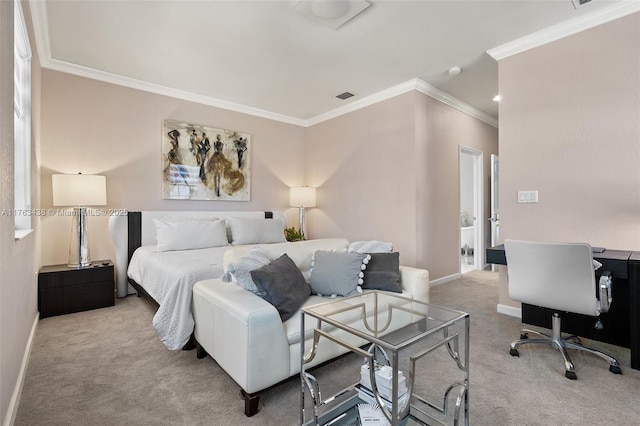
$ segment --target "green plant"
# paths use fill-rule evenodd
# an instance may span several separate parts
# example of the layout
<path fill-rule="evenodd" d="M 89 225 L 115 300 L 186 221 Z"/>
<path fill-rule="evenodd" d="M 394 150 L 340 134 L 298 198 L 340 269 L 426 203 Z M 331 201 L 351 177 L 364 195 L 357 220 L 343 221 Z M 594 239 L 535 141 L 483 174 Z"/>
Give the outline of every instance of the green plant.
<path fill-rule="evenodd" d="M 289 227 L 284 230 L 286 240 L 291 242 L 296 241 L 300 241 L 302 240 L 302 236 L 300 232 L 293 227 Z"/>

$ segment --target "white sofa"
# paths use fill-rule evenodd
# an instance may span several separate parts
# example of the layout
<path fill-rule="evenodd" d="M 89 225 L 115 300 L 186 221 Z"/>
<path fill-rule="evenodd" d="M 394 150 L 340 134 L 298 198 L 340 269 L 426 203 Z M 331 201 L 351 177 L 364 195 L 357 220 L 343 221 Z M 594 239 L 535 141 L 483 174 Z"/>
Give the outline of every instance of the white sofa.
<path fill-rule="evenodd" d="M 258 411 L 260 392 L 300 372 L 300 310 L 287 321 L 282 321 L 276 308 L 267 301 L 231 282 L 222 282 L 220 278 L 197 282 L 193 290 L 193 311 L 195 319 L 195 335 L 199 359 L 209 354 L 240 386 L 245 400 L 245 415 L 250 416 Z M 303 273 L 310 271 L 313 253 L 317 250 L 344 250 L 349 246 L 346 239 L 321 239 L 290 243 L 271 244 L 262 246 L 271 260 L 286 253 Z M 427 270 L 401 266 L 400 271 L 403 296 L 425 302 L 429 302 L 429 276 Z M 317 353 L 310 366 L 320 364 L 347 352 L 345 347 L 330 342 L 321 341 Z M 229 264 L 238 260 L 249 251 L 250 247 L 230 248 L 224 255 L 224 266 L 225 272 Z M 307 306 L 329 301 L 326 297 L 311 295 L 302 306 Z M 310 347 L 311 331 L 306 334 L 305 349 Z M 310 321 L 306 321 L 310 330 L 315 325 Z"/>

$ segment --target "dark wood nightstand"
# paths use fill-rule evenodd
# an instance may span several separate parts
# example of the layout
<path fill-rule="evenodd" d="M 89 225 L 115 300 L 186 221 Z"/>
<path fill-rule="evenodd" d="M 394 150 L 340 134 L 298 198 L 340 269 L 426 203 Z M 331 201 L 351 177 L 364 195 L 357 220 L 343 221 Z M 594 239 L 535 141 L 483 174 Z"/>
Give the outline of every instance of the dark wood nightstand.
<path fill-rule="evenodd" d="M 94 309 L 115 305 L 114 266 L 110 260 L 92 261 L 91 266 L 80 268 L 73 268 L 66 265 L 54 265 L 41 267 L 38 277 L 38 307 L 41 319 L 47 317 Z"/>

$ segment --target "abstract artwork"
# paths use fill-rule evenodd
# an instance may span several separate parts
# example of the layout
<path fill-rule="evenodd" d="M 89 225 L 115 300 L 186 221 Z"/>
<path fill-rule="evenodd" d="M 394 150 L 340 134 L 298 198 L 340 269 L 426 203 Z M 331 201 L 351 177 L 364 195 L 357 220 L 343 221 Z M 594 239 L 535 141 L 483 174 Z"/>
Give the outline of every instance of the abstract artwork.
<path fill-rule="evenodd" d="M 251 136 L 240 132 L 169 120 L 163 120 L 162 160 L 163 174 L 163 199 L 246 201 L 250 201 L 250 182 Z"/>

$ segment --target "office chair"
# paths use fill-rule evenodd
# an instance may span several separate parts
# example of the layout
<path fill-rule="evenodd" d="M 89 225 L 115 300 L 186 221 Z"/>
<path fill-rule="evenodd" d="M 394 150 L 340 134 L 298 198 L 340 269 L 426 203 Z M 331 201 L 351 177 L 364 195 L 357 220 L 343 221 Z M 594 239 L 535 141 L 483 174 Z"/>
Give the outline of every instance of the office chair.
<path fill-rule="evenodd" d="M 599 292 L 601 299 L 596 298 L 597 291 L 595 279 L 593 255 L 591 246 L 583 243 L 548 243 L 524 241 L 505 240 L 505 249 L 508 269 L 509 295 L 513 300 L 554 310 L 552 321 L 552 336 L 533 330 L 525 329 L 521 331 L 520 339 L 510 343 L 510 355 L 519 356 L 518 347 L 527 344 L 542 344 L 549 345 L 561 352 L 565 365 L 565 377 L 576 380 L 575 368 L 566 349 L 574 349 L 589 352 L 610 362 L 609 370 L 615 374 L 622 374 L 618 361 L 605 353 L 583 346 L 577 336 L 562 337 L 561 328 L 561 317 L 565 312 L 569 312 L 598 317 L 601 312 L 607 312 L 611 302 L 610 291 L 610 278 L 601 279 Z M 530 332 L 543 337 L 538 339 L 529 339 Z"/>

